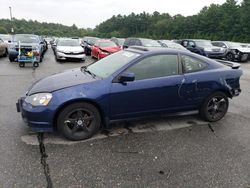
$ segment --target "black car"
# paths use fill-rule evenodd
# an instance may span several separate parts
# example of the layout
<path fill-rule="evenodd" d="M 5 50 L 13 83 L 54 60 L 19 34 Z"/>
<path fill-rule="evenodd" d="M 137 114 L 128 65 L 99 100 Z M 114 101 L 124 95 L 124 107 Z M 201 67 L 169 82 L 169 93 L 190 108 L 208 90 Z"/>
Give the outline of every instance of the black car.
<path fill-rule="evenodd" d="M 92 47 L 100 38 L 94 37 L 84 37 L 82 40 L 82 44 L 81 44 L 84 49 L 86 55 L 91 55 Z"/>
<path fill-rule="evenodd" d="M 191 39 L 190 39 L 186 39 L 179 41 L 179 43 L 190 51 L 194 53 L 196 53 L 200 55 L 206 56 L 210 58 L 216 58 L 221 59 L 225 57 L 225 53 L 226 53 L 225 49 L 224 49 L 220 47 L 213 46 L 210 40 Z"/>
<path fill-rule="evenodd" d="M 143 38 L 128 38 L 126 39 L 125 40 L 123 45 L 123 49 L 127 48 L 131 46 L 137 46 L 152 47 L 163 47 L 155 40 Z"/>
<path fill-rule="evenodd" d="M 239 43 L 226 41 L 214 41 L 211 43 L 215 46 L 217 46 L 225 49 L 226 53 L 225 58 L 229 61 L 236 61 L 243 62 L 248 60 L 250 56 L 250 48 L 244 47 Z"/>

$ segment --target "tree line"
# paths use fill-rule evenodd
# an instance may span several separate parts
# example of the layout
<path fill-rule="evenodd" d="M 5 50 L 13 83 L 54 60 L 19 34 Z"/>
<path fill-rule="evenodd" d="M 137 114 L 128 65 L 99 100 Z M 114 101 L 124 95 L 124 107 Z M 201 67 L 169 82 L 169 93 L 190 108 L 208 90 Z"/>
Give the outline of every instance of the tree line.
<path fill-rule="evenodd" d="M 152 14 L 144 12 L 139 14 L 132 13 L 129 15 L 116 15 L 98 25 L 93 29 L 89 29 L 77 28 L 74 24 L 71 27 L 60 24 L 46 23 L 40 23 L 36 21 L 28 20 L 30 21 L 14 19 L 12 22 L 6 19 L 0 20 L 0 33 L 9 33 L 11 27 L 14 27 L 16 33 L 33 33 L 41 35 L 56 36 L 84 36 L 88 35 L 97 36 L 105 38 L 113 37 L 141 37 L 157 39 L 170 39 L 193 38 L 197 38 L 215 40 L 225 40 L 243 42 L 250 42 L 250 0 L 243 0 L 240 4 L 235 0 L 227 0 L 224 4 L 220 5 L 216 4 L 212 4 L 203 8 L 198 14 L 191 16 L 185 16 L 179 15 L 172 16 L 167 13 L 160 13 L 156 11 Z"/>

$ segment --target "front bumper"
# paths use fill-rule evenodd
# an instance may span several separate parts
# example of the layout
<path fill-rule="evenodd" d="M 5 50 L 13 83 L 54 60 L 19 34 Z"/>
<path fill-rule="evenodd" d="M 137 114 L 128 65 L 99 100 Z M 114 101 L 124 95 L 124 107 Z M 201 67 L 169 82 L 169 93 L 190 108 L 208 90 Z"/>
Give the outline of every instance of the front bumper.
<path fill-rule="evenodd" d="M 57 55 L 56 53 L 58 59 L 64 60 L 67 59 L 78 59 L 85 60 L 86 59 L 86 55 L 84 54 L 67 54 L 59 52 L 57 52 Z"/>
<path fill-rule="evenodd" d="M 52 132 L 54 131 L 53 126 L 53 118 L 54 114 L 53 111 L 54 111 L 53 107 L 47 107 L 49 106 L 44 107 L 40 106 L 41 107 L 34 107 L 24 101 L 25 97 L 23 97 L 17 100 L 16 106 L 17 112 L 20 112 L 23 120 L 27 126 L 28 126 L 35 132 Z"/>

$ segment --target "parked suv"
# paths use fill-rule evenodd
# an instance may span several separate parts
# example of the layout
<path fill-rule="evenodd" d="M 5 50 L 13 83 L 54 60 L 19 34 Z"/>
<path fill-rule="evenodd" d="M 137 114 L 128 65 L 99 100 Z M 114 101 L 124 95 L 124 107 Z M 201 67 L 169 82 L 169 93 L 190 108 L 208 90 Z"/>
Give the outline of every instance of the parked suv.
<path fill-rule="evenodd" d="M 17 35 L 13 35 L 11 42 L 9 45 L 9 50 L 8 48 L 9 55 L 9 59 L 11 62 L 16 60 L 19 52 L 19 47 L 21 51 L 24 50 L 29 50 L 33 49 L 35 53 L 37 63 L 38 62 L 42 62 L 43 56 L 43 50 L 42 46 L 43 44 L 40 40 L 38 35 L 28 34 L 15 34 Z"/>
<path fill-rule="evenodd" d="M 220 59 L 225 57 L 226 53 L 225 49 L 224 49 L 220 47 L 213 46 L 210 40 L 206 40 L 190 39 L 185 39 L 180 41 L 181 45 L 183 46 L 192 52 L 195 53 L 205 56 L 209 57 L 210 58 L 218 58 Z"/>
<path fill-rule="evenodd" d="M 163 47 L 156 41 L 151 39 L 141 38 L 128 38 L 126 39 L 125 40 L 125 41 L 123 45 L 123 49 L 127 48 L 131 46 L 137 46 L 152 47 Z"/>

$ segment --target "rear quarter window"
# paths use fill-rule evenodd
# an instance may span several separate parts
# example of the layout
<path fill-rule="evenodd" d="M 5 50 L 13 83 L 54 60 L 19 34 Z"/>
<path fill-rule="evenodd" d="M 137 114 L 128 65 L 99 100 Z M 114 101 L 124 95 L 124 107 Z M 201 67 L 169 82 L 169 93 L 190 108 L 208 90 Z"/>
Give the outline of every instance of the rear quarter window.
<path fill-rule="evenodd" d="M 181 55 L 181 62 L 183 66 L 184 71 L 185 73 L 189 73 L 201 71 L 205 69 L 208 65 L 204 62 L 203 61 L 193 57 L 185 55 Z"/>

